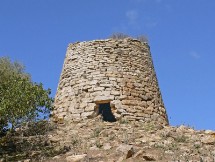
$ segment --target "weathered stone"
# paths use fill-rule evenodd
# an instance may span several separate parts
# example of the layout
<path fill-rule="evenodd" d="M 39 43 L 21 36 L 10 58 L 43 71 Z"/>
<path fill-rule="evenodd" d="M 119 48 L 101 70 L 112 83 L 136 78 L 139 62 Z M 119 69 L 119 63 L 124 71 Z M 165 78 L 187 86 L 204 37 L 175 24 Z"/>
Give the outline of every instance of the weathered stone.
<path fill-rule="evenodd" d="M 104 90 L 104 87 L 97 87 L 92 90 L 96 91 L 100 91 Z"/>
<path fill-rule="evenodd" d="M 57 136 L 54 136 L 50 138 L 50 141 L 54 143 L 56 143 L 60 141 L 61 139 L 61 138 Z"/>
<path fill-rule="evenodd" d="M 143 157 L 144 160 L 149 161 L 156 161 L 156 158 L 151 154 L 144 154 Z"/>
<path fill-rule="evenodd" d="M 71 114 L 71 117 L 74 118 L 80 118 L 80 114 Z"/>
<path fill-rule="evenodd" d="M 99 150 L 99 148 L 95 145 L 91 147 L 90 146 L 89 150 Z"/>
<path fill-rule="evenodd" d="M 85 111 L 83 110 L 85 109 L 75 109 L 71 112 L 74 114 L 79 114 Z"/>
<path fill-rule="evenodd" d="M 136 158 L 137 157 L 141 157 L 145 152 L 143 150 L 139 150 L 139 151 L 135 153 L 133 157 Z"/>
<path fill-rule="evenodd" d="M 93 116 L 95 112 L 93 111 L 88 111 L 90 112 L 85 112 L 81 113 L 81 117 L 92 117 Z"/>
<path fill-rule="evenodd" d="M 123 162 L 124 161 L 124 157 L 120 157 L 116 162 Z"/>
<path fill-rule="evenodd" d="M 116 152 L 117 151 L 123 154 L 124 155 L 124 159 L 127 159 L 133 156 L 134 152 L 133 146 L 131 145 L 121 144 L 120 146 L 116 148 Z"/>
<path fill-rule="evenodd" d="M 87 108 L 86 106 L 85 111 L 94 111 L 96 106 L 96 104 L 94 103 L 88 103 Z"/>
<path fill-rule="evenodd" d="M 209 134 L 213 135 L 214 134 L 215 136 L 215 131 L 211 130 L 205 130 L 206 135 L 207 134 Z"/>
<path fill-rule="evenodd" d="M 103 87 L 107 88 L 112 87 L 112 84 L 100 84 L 101 87 Z"/>
<path fill-rule="evenodd" d="M 56 156 L 55 156 L 51 159 L 56 160 L 57 160 L 61 158 L 62 157 L 58 155 Z"/>
<path fill-rule="evenodd" d="M 63 124 L 64 123 L 64 119 L 61 115 L 59 118 L 58 116 L 56 120 L 58 124 Z"/>
<path fill-rule="evenodd" d="M 81 155 L 75 155 L 66 157 L 66 161 L 69 162 L 88 162 L 89 160 L 88 156 L 86 155 L 88 154 L 85 154 Z"/>
<path fill-rule="evenodd" d="M 118 96 L 120 95 L 120 92 L 118 91 L 111 91 L 111 95 Z"/>
<path fill-rule="evenodd" d="M 111 96 L 96 96 L 93 101 L 96 101 L 94 102 L 99 101 L 109 101 L 114 100 L 114 96 L 113 95 Z"/>
<path fill-rule="evenodd" d="M 127 96 L 125 95 L 120 95 L 119 98 L 121 100 L 126 99 Z"/>
<path fill-rule="evenodd" d="M 83 110 L 87 105 L 87 103 L 85 102 L 81 102 L 79 108 L 80 106 L 80 110 Z M 80 114 L 82 111 L 79 111 Z"/>
<path fill-rule="evenodd" d="M 206 144 L 210 144 L 211 145 L 215 144 L 215 137 L 211 135 L 205 135 L 201 140 L 202 143 Z"/>
<path fill-rule="evenodd" d="M 105 150 L 107 150 L 111 149 L 111 147 L 110 143 L 105 143 L 103 146 L 104 151 Z"/>

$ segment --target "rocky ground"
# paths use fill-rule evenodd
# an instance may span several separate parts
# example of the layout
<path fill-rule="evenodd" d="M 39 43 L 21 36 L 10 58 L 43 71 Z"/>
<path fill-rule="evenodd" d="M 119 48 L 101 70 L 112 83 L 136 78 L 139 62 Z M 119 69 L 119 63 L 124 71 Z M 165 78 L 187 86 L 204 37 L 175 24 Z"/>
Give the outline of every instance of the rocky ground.
<path fill-rule="evenodd" d="M 56 162 L 134 162 L 149 161 L 172 162 L 181 161 L 198 162 L 196 161 L 205 162 L 215 162 L 215 132 L 210 130 L 204 130 L 198 131 L 186 126 L 173 127 L 171 126 L 159 126 L 152 123 L 148 123 L 146 124 L 139 122 L 123 120 L 111 123 L 102 121 L 99 117 L 76 123 L 70 123 L 68 128 L 68 123 L 58 125 L 56 129 L 52 129 L 48 134 L 44 135 L 26 137 L 22 137 L 22 142 L 19 141 L 19 147 L 23 149 L 21 153 L 9 154 L 0 158 L 0 161 L 20 161 L 29 162 L 33 161 Z"/>
<path fill-rule="evenodd" d="M 93 119 L 77 123 L 71 123 L 70 127 L 64 127 L 61 124 L 55 134 L 49 135 L 49 140 L 57 145 L 56 149 L 60 149 L 63 147 L 68 150 L 65 154 L 57 155 L 44 161 L 65 161 L 70 162 L 77 161 L 86 162 L 90 161 L 95 162 L 119 162 L 123 161 L 127 162 L 150 161 L 158 161 L 162 162 L 171 161 L 193 161 L 211 162 L 215 161 L 215 132 L 210 130 L 204 130 L 198 131 L 186 126 L 173 127 L 169 126 L 157 126 L 151 123 L 146 124 L 138 122 L 133 122 L 124 120 L 111 123 L 102 121 L 98 118 Z"/>

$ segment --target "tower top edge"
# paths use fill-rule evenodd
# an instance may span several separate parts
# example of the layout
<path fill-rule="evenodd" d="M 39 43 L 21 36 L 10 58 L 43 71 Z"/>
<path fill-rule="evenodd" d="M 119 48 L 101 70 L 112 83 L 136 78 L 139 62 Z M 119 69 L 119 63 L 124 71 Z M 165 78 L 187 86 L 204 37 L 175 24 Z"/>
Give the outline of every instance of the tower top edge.
<path fill-rule="evenodd" d="M 149 45 L 147 41 L 142 41 L 135 38 L 131 38 L 129 37 L 127 38 L 119 38 L 117 39 L 113 38 L 103 39 L 99 39 L 87 41 L 81 41 L 83 42 L 78 41 L 73 43 L 69 43 L 68 47 L 80 44 L 85 44 L 85 43 L 89 44 L 87 43 L 91 44 L 104 43 L 119 43 L 132 42 L 136 42 L 149 47 Z"/>

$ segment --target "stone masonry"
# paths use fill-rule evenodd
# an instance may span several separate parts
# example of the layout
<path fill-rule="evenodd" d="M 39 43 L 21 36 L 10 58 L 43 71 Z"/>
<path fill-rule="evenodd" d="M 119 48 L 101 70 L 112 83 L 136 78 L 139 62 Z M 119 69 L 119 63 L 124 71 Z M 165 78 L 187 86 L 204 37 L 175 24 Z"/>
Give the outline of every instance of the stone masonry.
<path fill-rule="evenodd" d="M 52 113 L 54 121 L 61 122 L 71 122 L 83 120 L 96 117 L 98 115 L 98 111 L 99 104 L 109 103 L 113 114 L 117 120 L 125 119 L 126 120 L 133 120 L 143 122 L 155 122 L 164 125 L 168 125 L 168 119 L 159 88 L 158 83 L 154 69 L 149 46 L 146 42 L 142 42 L 138 40 L 130 38 L 125 38 L 123 39 L 115 39 L 97 40 L 85 42 L 79 42 L 69 45 L 67 51 L 55 99 L 54 109 Z"/>

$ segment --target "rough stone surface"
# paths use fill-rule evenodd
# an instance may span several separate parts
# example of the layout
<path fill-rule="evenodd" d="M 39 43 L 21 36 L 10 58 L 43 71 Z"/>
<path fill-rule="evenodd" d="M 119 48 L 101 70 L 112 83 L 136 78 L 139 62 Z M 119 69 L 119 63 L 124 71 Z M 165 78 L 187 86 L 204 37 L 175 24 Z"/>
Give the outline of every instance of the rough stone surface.
<path fill-rule="evenodd" d="M 120 120 L 113 123 L 107 122 L 102 122 L 99 117 L 72 123 L 70 128 L 64 127 L 58 124 L 58 129 L 62 130 L 50 137 L 50 141 L 52 138 L 61 139 L 57 144 L 64 148 L 66 146 L 72 149 L 72 155 L 66 154 L 61 155 L 58 160 L 64 161 L 68 156 L 86 154 L 90 161 L 95 162 L 111 162 L 116 161 L 120 162 L 156 161 L 162 162 L 183 161 L 213 161 L 215 158 L 215 135 L 214 137 L 215 132 L 211 130 L 194 130 L 194 129 L 183 125 L 178 127 L 157 125 L 152 123 L 143 123 L 138 121 Z"/>
<path fill-rule="evenodd" d="M 195 162 L 199 161 L 204 162 L 211 162 L 215 161 L 215 131 L 211 130 L 197 130 L 183 125 L 178 127 L 169 126 L 167 117 L 153 68 L 152 62 L 148 45 L 132 39 L 112 40 L 108 40 L 85 42 L 73 44 L 68 47 L 67 53 L 55 101 L 55 109 L 53 113 L 54 116 L 49 124 L 54 125 L 47 134 L 30 136 L 26 137 L 22 135 L 14 138 L 17 143 L 27 143 L 21 147 L 33 146 L 31 151 L 24 150 L 21 154 L 2 154 L 2 148 L 0 148 L 0 161 L 18 161 L 17 158 L 21 161 L 62 162 L 68 161 L 91 162 L 133 162 L 148 161 L 171 162 Z M 97 114 L 98 104 L 109 102 L 113 113 L 118 120 L 115 122 L 106 122 L 101 120 L 101 116 Z M 52 123 L 55 119 L 58 123 Z M 16 133 L 18 133 L 19 129 L 16 129 Z"/>
<path fill-rule="evenodd" d="M 152 123 L 145 123 L 137 121 L 131 121 L 123 119 L 117 121 L 113 123 L 101 121 L 98 116 L 94 118 L 71 123 L 70 127 L 63 126 L 62 124 L 56 124 L 58 128 L 48 132 L 51 134 L 25 137 L 15 138 L 20 142 L 22 141 L 33 146 L 37 150 L 33 150 L 26 153 L 25 151 L 18 154 L 13 154 L 0 156 L 0 161 L 22 161 L 31 159 L 32 162 L 62 162 L 78 160 L 93 162 L 128 162 L 151 161 L 167 162 L 180 161 L 189 161 L 198 162 L 196 161 L 213 162 L 215 159 L 215 131 L 211 130 L 193 130 L 195 129 L 183 125 L 178 127 L 157 125 Z M 22 145 L 24 148 L 26 145 Z"/>
<path fill-rule="evenodd" d="M 128 120 L 137 120 L 143 122 L 153 121 L 163 125 L 168 125 L 168 119 L 159 88 L 148 44 L 131 38 L 124 39 L 113 39 L 99 40 L 84 42 L 80 42 L 69 45 L 67 51 L 55 99 L 55 107 L 52 120 L 61 123 L 68 123 L 82 120 L 92 118 L 98 115 L 98 104 L 103 103 L 111 103 L 111 110 L 117 119 L 125 118 Z"/>
<path fill-rule="evenodd" d="M 66 159 L 67 162 L 89 162 L 89 160 L 87 156 L 87 154 L 82 154 L 84 155 L 77 155 L 67 156 Z"/>
<path fill-rule="evenodd" d="M 116 148 L 116 152 L 117 151 L 123 154 L 124 155 L 123 159 L 127 159 L 133 156 L 134 152 L 133 147 L 132 145 L 121 144 L 120 146 Z"/>

